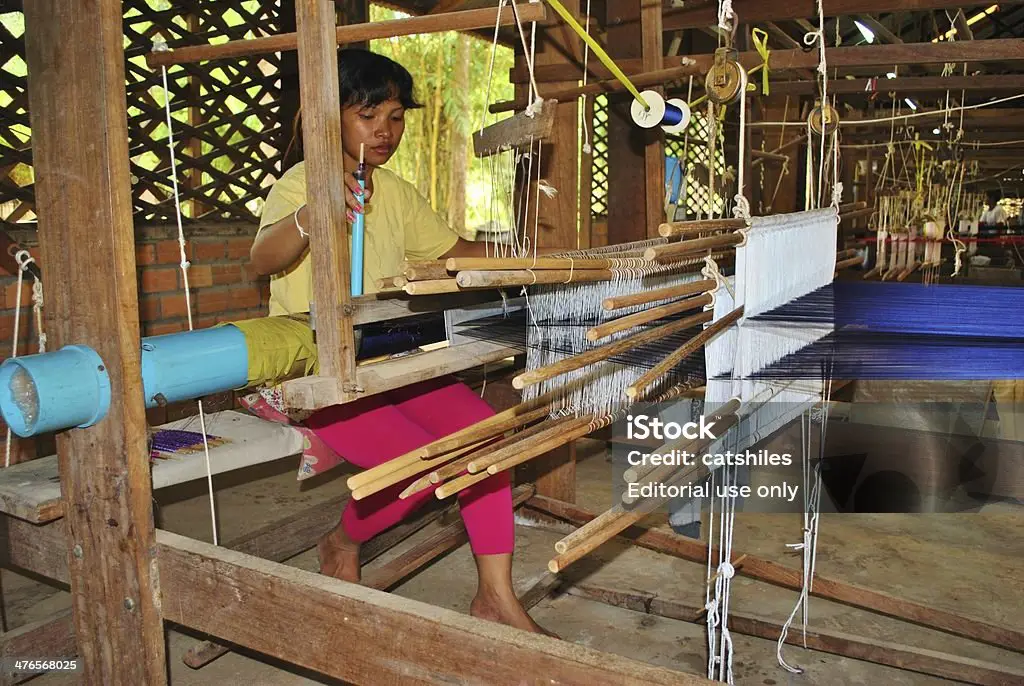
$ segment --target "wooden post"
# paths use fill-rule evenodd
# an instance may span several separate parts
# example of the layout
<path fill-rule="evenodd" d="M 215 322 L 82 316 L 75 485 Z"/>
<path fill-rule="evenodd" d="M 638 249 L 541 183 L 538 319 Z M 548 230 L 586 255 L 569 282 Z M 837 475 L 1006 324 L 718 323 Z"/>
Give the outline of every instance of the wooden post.
<path fill-rule="evenodd" d="M 349 272 L 351 268 L 344 193 L 340 95 L 335 28 L 335 6 L 328 0 L 296 0 L 300 85 L 303 116 L 303 135 L 310 220 L 312 270 L 316 333 L 321 376 L 335 378 L 340 384 L 340 396 L 346 400 L 355 397 L 355 352 Z"/>
<path fill-rule="evenodd" d="M 649 190 L 653 180 L 647 177 L 648 152 L 648 133 L 640 129 L 631 121 L 630 108 L 633 98 L 627 93 L 609 94 L 608 139 L 608 209 L 607 242 L 611 244 L 647 239 L 651 225 L 655 232 L 661 220 L 654 222 L 647 220 Z M 641 58 L 643 54 L 643 33 L 639 20 L 646 17 L 647 37 L 654 44 L 653 19 L 649 11 L 642 18 L 640 4 L 633 0 L 607 0 L 608 44 L 612 57 L 618 62 L 625 58 Z M 613 25 L 616 18 L 622 18 L 622 25 Z"/>
<path fill-rule="evenodd" d="M 577 99 L 560 103 L 551 135 L 545 143 L 541 155 L 541 177 L 559 192 L 552 198 L 541 196 L 537 215 L 539 230 L 537 242 L 539 247 L 589 247 L 589 233 L 579 233 L 579 148 L 580 142 Z M 520 480 L 534 481 L 540 494 L 560 493 L 558 497 L 575 502 L 575 445 L 569 444 L 527 464 L 520 468 Z M 538 25 L 536 56 L 536 65 L 564 64 L 575 59 L 582 63 L 581 41 L 566 24 L 560 22 L 541 29 Z M 574 86 L 576 81 L 552 84 L 554 88 Z M 530 193 L 530 204 L 534 204 L 537 191 L 535 184 Z M 579 10 L 579 2 L 568 3 L 569 10 Z M 584 206 L 589 213 L 589 195 Z M 532 221 L 533 210 L 531 206 L 529 216 Z"/>
<path fill-rule="evenodd" d="M 37 0 L 25 4 L 27 65 L 32 75 L 29 92 L 41 258 L 47 266 L 47 330 L 55 349 L 70 344 L 89 345 L 100 355 L 110 379 L 112 398 L 107 416 L 91 428 L 67 430 L 57 437 L 73 612 L 84 684 L 166 684 L 165 647 L 156 570 L 152 498 L 140 364 L 140 339 L 130 184 L 121 0 L 94 0 L 87 8 L 60 0 Z"/>
<path fill-rule="evenodd" d="M 656 237 L 659 225 L 665 221 L 665 182 L 664 135 L 659 127 L 645 133 L 644 160 L 646 237 Z M 644 72 L 653 71 L 662 68 L 664 58 L 662 20 L 662 0 L 640 0 L 641 26 L 642 60 Z M 665 88 L 655 88 L 663 95 L 665 94 Z"/>

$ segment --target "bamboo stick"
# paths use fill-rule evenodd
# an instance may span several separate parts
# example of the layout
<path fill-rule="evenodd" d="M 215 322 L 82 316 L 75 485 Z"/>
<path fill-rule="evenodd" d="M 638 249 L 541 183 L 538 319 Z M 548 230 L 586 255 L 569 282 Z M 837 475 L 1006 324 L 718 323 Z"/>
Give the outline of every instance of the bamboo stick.
<path fill-rule="evenodd" d="M 660 257 L 672 257 L 697 253 L 707 250 L 732 246 L 736 246 L 743 241 L 743 236 L 738 233 L 729 233 L 715 236 L 686 240 L 664 245 L 649 247 L 644 253 L 644 259 L 653 260 Z"/>
<path fill-rule="evenodd" d="M 550 395 L 546 395 L 533 401 L 521 404 L 490 417 L 445 437 L 400 456 L 378 466 L 350 476 L 347 481 L 348 489 L 354 490 L 404 466 L 437 457 L 477 441 L 490 438 L 533 421 L 549 413 Z"/>
<path fill-rule="evenodd" d="M 403 263 L 402 275 L 409 281 L 444 280 L 452 278 L 447 269 L 444 262 L 439 260 L 430 260 L 428 261 L 407 261 Z"/>
<path fill-rule="evenodd" d="M 782 151 L 799 144 L 805 141 L 807 137 L 805 133 L 794 138 L 769 152 L 773 154 L 781 153 Z M 764 163 L 764 158 L 758 158 L 751 161 L 751 166 L 757 166 Z"/>
<path fill-rule="evenodd" d="M 609 92 L 618 92 L 626 89 L 618 80 L 613 78 L 590 83 L 585 86 L 546 91 L 539 94 L 545 100 L 556 100 L 560 102 L 567 102 L 571 99 L 586 94 L 597 94 Z M 636 87 L 652 85 L 663 85 L 681 77 L 696 73 L 694 66 L 680 66 L 632 75 L 630 79 Z M 491 104 L 489 108 L 490 113 L 523 110 L 529 104 L 524 98 Z"/>
<path fill-rule="evenodd" d="M 874 277 L 880 274 L 882 269 L 880 266 L 877 265 L 863 275 L 862 279 L 866 280 Z"/>
<path fill-rule="evenodd" d="M 662 223 L 658 228 L 659 235 L 663 237 L 690 236 L 724 230 L 735 230 L 745 228 L 747 223 L 743 219 L 724 218 L 720 219 L 696 220 Z"/>
<path fill-rule="evenodd" d="M 839 205 L 838 212 L 842 214 L 867 208 L 867 201 L 858 201 L 856 202 L 847 203 Z"/>
<path fill-rule="evenodd" d="M 610 310 L 626 308 L 673 298 L 686 296 L 709 291 L 715 288 L 718 283 L 713 279 L 705 279 L 684 284 L 630 294 L 606 298 L 602 303 L 603 309 Z"/>
<path fill-rule="evenodd" d="M 511 8 L 505 7 L 499 18 L 497 9 L 479 9 L 339 26 L 336 30 L 337 45 L 408 35 L 478 29 L 492 29 L 499 20 L 502 26 L 516 25 L 516 20 Z M 176 48 L 169 51 L 155 51 L 147 54 L 147 65 L 153 67 L 192 63 L 227 58 L 234 58 L 298 50 L 298 33 L 286 33 L 273 36 L 230 41 L 215 45 L 202 45 Z M 543 3 L 522 3 L 518 10 L 520 22 L 544 21 L 546 17 L 546 8 Z"/>
<path fill-rule="evenodd" d="M 466 474 L 449 481 L 439 486 L 435 491 L 435 496 L 439 499 L 443 499 L 451 496 L 470 486 L 480 482 L 492 476 L 486 472 L 481 472 L 474 474 Z"/>
<path fill-rule="evenodd" d="M 457 282 L 455 278 L 445 278 L 420 281 L 410 281 L 404 285 L 404 290 L 407 294 L 414 295 L 426 295 L 458 292 L 462 290 Z"/>
<path fill-rule="evenodd" d="M 553 269 L 532 271 L 527 270 L 483 271 L 460 271 L 455 280 L 462 288 L 493 288 L 541 284 L 555 284 L 605 281 L 616 278 L 617 274 L 610 269 Z"/>
<path fill-rule="evenodd" d="M 378 290 L 386 290 L 401 289 L 405 284 L 405 279 L 399 276 L 390 276 L 378 279 L 377 280 L 377 286 Z M 402 282 L 398 284 L 397 279 L 402 278 Z"/>
<path fill-rule="evenodd" d="M 651 308 L 604 323 L 591 328 L 586 333 L 586 339 L 592 342 L 619 332 L 683 312 L 699 308 L 713 303 L 713 297 L 707 293 L 699 296 L 660 306 Z"/>
<path fill-rule="evenodd" d="M 835 267 L 835 272 L 837 273 L 842 270 L 861 265 L 864 260 L 863 256 L 858 255 L 838 262 Z"/>
<path fill-rule="evenodd" d="M 622 265 L 624 260 L 630 260 L 630 258 L 571 258 L 551 257 L 525 258 L 494 258 L 463 257 L 459 258 L 448 258 L 445 265 L 448 272 L 476 271 L 544 270 L 558 270 L 569 271 L 613 269 Z M 642 266 L 642 257 L 638 256 L 633 259 L 637 266 Z"/>
<path fill-rule="evenodd" d="M 414 477 L 424 472 L 455 459 L 481 446 L 489 439 L 485 439 L 463 447 L 435 458 L 427 460 L 419 460 L 383 475 L 376 479 L 352 491 L 351 496 L 354 500 L 360 500 L 379 492 L 409 478 Z"/>
<path fill-rule="evenodd" d="M 432 483 L 440 483 L 460 474 L 467 469 L 469 462 L 482 457 L 486 453 L 497 450 L 540 433 L 548 429 L 548 422 L 544 421 L 517 432 L 495 443 L 483 447 L 433 471 L 428 476 Z"/>
<path fill-rule="evenodd" d="M 743 315 L 744 307 L 737 308 L 709 326 L 691 339 L 685 344 L 665 358 L 654 367 L 645 373 L 625 390 L 627 395 L 630 399 L 636 399 L 642 391 L 678 364 L 684 359 L 727 328 Z"/>
<path fill-rule="evenodd" d="M 493 475 L 528 461 L 585 436 L 594 431 L 603 420 L 608 420 L 608 416 L 599 418 L 592 416 L 573 421 L 561 427 L 559 431 L 553 432 L 542 441 L 533 442 L 518 453 L 500 462 L 492 464 L 487 467 L 487 473 Z"/>
<path fill-rule="evenodd" d="M 866 216 L 872 215 L 876 211 L 874 207 L 867 207 L 862 209 L 861 209 L 839 214 L 839 220 L 840 222 Z"/>
<path fill-rule="evenodd" d="M 635 334 L 628 337 L 536 369 L 524 372 L 513 378 L 513 388 L 520 389 L 544 381 L 609 358 L 640 346 L 712 320 L 712 313 L 705 312 L 646 331 Z"/>
<path fill-rule="evenodd" d="M 854 248 L 842 250 L 836 253 L 836 258 L 837 262 L 847 259 L 854 256 L 858 254 L 858 250 Z"/>
<path fill-rule="evenodd" d="M 903 271 L 896 277 L 897 281 L 901 282 L 909 276 L 921 266 L 920 262 L 915 261 L 911 266 L 907 268 Z"/>
<path fill-rule="evenodd" d="M 495 450 L 488 450 L 485 454 L 479 455 L 467 464 L 467 472 L 474 473 L 486 470 L 489 466 L 501 462 L 510 457 L 528 450 L 531 446 L 546 441 L 552 437 L 560 435 L 568 427 L 570 429 L 581 422 L 589 424 L 592 419 L 588 416 L 582 420 L 569 417 L 552 420 L 542 423 L 543 429 L 529 436 L 510 443 Z"/>

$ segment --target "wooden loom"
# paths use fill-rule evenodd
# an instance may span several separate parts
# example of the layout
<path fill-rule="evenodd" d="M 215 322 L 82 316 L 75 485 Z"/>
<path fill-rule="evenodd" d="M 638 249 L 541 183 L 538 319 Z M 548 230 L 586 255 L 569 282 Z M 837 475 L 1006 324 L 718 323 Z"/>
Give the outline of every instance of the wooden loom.
<path fill-rule="evenodd" d="M 80 14 L 52 0 L 25 5 L 31 24 L 29 64 L 53 70 L 31 85 L 44 262 L 52 268 L 48 330 L 57 345 L 81 341 L 96 347 L 110 366 L 116 396 L 110 418 L 93 429 L 70 432 L 61 438 L 60 456 L 64 518 L 37 524 L 15 517 L 5 517 L 7 562 L 71 585 L 76 615 L 60 620 L 74 628 L 89 683 L 165 684 L 162 620 L 166 619 L 343 680 L 372 682 L 384 676 L 426 682 L 436 677 L 511 683 L 525 679 L 579 683 L 706 683 L 703 678 L 652 667 L 619 657 L 516 632 L 500 626 L 279 565 L 247 554 L 275 542 L 273 557 L 284 559 L 300 545 L 281 546 L 282 537 L 263 531 L 237 544 L 240 551 L 217 548 L 153 529 L 148 467 L 141 463 L 142 426 L 137 349 L 136 293 L 130 279 L 116 278 L 97 284 L 95 273 L 132 274 L 132 224 L 127 200 L 127 148 L 123 117 L 123 73 L 119 3 L 102 0 L 93 14 Z M 319 199 L 339 196 L 332 165 L 340 165 L 336 111 L 338 99 L 336 76 L 331 92 L 333 48 L 339 37 L 323 1 L 299 0 L 299 45 L 308 141 L 323 140 L 325 146 L 307 150 L 316 241 L 323 247 L 314 258 L 318 301 L 339 303 L 317 311 L 323 377 L 289 382 L 288 395 L 296 407 L 319 408 L 508 356 L 510 351 L 471 343 L 454 353 L 443 350 L 363 368 L 355 367 L 352 330 L 358 324 L 414 314 L 431 306 L 387 298 L 348 299 L 345 245 L 333 227 L 342 226 L 343 207 Z M 818 585 L 823 594 L 1021 648 L 1020 635 L 835 581 Z M 912 653 L 899 661 L 972 679 L 1006 677 L 998 668 Z M 352 649 L 342 661 L 286 643 L 298 613 L 314 646 L 342 638 Z M 701 544 L 653 531 L 639 534 L 638 542 L 683 557 L 705 559 Z M 735 561 L 739 571 L 792 588 L 793 571 L 747 555 Z M 97 150 L 65 145 L 81 116 L 101 125 L 109 133 Z M 588 515 L 561 499 L 540 495 L 529 500 L 532 508 L 580 525 Z M 55 170 L 94 185 L 72 185 L 66 197 L 57 194 Z M 541 492 L 571 493 L 564 468 L 553 483 L 537 482 Z M 316 540 L 308 519 L 295 518 L 284 531 Z M 97 245 L 89 255 L 61 255 L 64 242 Z M 460 533 L 447 530 L 427 551 L 457 544 Z M 386 661 L 369 649 L 385 640 L 392 647 Z M 90 36 L 68 42 L 61 56 L 50 52 L 66 36 Z M 559 111 L 555 127 L 576 121 L 573 113 Z M 58 105 L 70 97 L 81 107 L 64 113 Z M 29 643 L 36 637 L 31 626 L 14 638 Z M 73 75 L 59 68 L 71 63 L 89 67 Z M 318 510 L 322 526 L 339 505 Z M 359 36 L 380 35 L 378 27 L 367 27 Z M 408 638 L 400 644 L 389 640 L 395 631 Z M 374 580 L 370 586 L 387 587 L 386 580 Z M 451 297 L 435 306 L 451 306 Z"/>

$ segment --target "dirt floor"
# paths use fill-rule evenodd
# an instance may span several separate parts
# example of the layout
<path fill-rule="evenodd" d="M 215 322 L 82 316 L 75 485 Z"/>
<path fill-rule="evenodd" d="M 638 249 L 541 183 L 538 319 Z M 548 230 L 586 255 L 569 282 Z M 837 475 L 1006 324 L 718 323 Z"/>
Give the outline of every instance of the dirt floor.
<path fill-rule="evenodd" d="M 1003 502 L 986 505 L 981 513 L 946 515 L 822 515 L 817 568 L 818 573 L 1024 631 L 1024 505 Z M 569 641 L 694 674 L 706 673 L 705 626 L 609 606 L 565 593 L 555 593 L 532 609 L 536 620 Z M 221 540 L 228 540 L 344 491 L 344 473 L 309 488 L 296 484 L 293 459 L 216 478 Z M 926 685 L 952 682 L 864 662 L 786 646 L 786 660 L 805 669 L 803 675 L 791 675 L 777 665 L 775 642 L 735 635 L 734 675 L 737 684 Z M 691 605 L 704 605 L 704 566 L 613 541 L 565 572 L 566 580 L 652 594 Z M 1024 670 L 1024 656 L 815 598 L 811 603 L 810 626 L 959 655 Z M 336 682 L 280 665 L 258 655 L 230 653 L 196 672 L 183 664 L 180 657 L 197 639 L 170 629 L 167 649 L 172 683 L 176 686 L 199 684 L 292 685 Z M 474 590 L 474 565 L 466 545 L 406 581 L 393 592 L 466 613 Z M 784 545 L 800 540 L 801 515 L 740 513 L 736 520 L 735 547 L 797 568 L 801 557 Z M 204 483 L 193 483 L 157 493 L 161 528 L 211 541 L 209 503 Z M 68 594 L 5 570 L 1 581 L 8 628 L 42 618 L 68 605 Z M 578 472 L 578 504 L 593 511 L 605 510 L 611 502 L 610 463 L 603 443 L 588 441 L 581 444 Z M 732 610 L 781 622 L 792 610 L 797 594 L 738 576 L 733 584 Z M 543 573 L 560 533 L 519 521 L 514 575 L 523 588 Z M 379 565 L 435 531 L 443 523 L 434 523 L 368 567 Z M 309 570 L 317 570 L 316 553 L 310 550 L 287 563 Z M 40 686 L 75 682 L 70 677 L 48 674 L 32 681 Z M 344 646 L 338 646 L 338 659 L 344 659 Z"/>

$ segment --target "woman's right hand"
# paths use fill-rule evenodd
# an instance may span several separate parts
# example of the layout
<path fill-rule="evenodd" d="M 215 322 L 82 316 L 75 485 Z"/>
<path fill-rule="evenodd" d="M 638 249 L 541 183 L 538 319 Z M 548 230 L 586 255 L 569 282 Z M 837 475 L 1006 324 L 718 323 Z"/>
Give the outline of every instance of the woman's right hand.
<path fill-rule="evenodd" d="M 354 213 L 364 211 L 363 203 L 368 202 L 372 194 L 372 187 L 368 186 L 365 190 L 360 188 L 359 183 L 351 172 L 346 172 L 344 176 L 345 192 L 347 209 L 346 210 L 346 218 L 353 223 L 355 218 Z M 362 194 L 362 201 L 360 203 L 359 194 Z"/>

